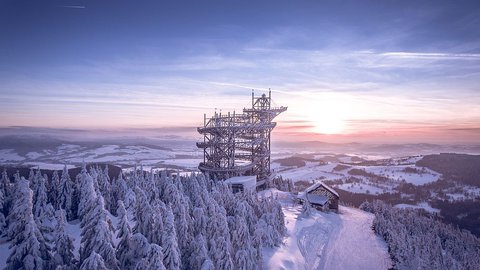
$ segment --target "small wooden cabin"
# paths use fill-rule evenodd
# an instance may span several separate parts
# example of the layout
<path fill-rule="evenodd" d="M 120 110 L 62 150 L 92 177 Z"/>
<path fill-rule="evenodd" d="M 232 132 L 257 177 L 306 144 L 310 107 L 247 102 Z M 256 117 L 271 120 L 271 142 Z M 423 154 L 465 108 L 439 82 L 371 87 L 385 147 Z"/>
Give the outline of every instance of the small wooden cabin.
<path fill-rule="evenodd" d="M 339 196 L 337 192 L 333 189 L 322 182 L 317 182 L 298 195 L 298 199 L 302 201 L 307 201 L 314 207 L 319 210 L 333 210 L 338 211 Z"/>

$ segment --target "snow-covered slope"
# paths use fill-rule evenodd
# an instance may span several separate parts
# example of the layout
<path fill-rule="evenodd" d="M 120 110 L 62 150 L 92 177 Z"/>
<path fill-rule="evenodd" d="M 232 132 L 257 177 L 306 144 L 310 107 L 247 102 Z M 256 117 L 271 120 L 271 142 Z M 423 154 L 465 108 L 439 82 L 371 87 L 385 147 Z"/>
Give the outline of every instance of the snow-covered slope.
<path fill-rule="evenodd" d="M 377 269 L 387 269 L 391 267 L 392 263 L 389 256 L 386 243 L 378 236 L 373 233 L 372 226 L 374 215 L 354 208 L 340 207 L 340 223 L 332 235 L 323 255 L 324 259 L 321 264 L 319 269 L 368 269 L 372 270 Z"/>
<path fill-rule="evenodd" d="M 340 207 L 339 214 L 314 211 L 310 217 L 301 216 L 301 206 L 285 203 L 283 209 L 285 216 L 287 231 L 287 235 L 282 246 L 274 249 L 264 249 L 264 265 L 266 269 L 373 269 L 388 269 L 391 264 L 386 244 L 380 237 L 376 236 L 371 228 L 374 215 L 354 208 Z"/>

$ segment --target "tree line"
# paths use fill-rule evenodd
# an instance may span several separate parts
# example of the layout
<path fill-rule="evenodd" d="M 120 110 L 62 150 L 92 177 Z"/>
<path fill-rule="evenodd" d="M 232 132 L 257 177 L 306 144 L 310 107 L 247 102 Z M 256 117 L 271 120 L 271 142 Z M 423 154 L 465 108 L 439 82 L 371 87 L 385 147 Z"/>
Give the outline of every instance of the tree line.
<path fill-rule="evenodd" d="M 5 269 L 215 269 L 262 269 L 262 257 L 261 248 L 279 245 L 285 233 L 284 217 L 279 203 L 271 198 L 259 198 L 253 193 L 232 193 L 228 187 L 220 182 L 215 182 L 203 174 L 193 174 L 187 177 L 135 170 L 128 173 L 121 172 L 115 179 L 109 179 L 108 166 L 104 167 L 84 165 L 76 177 L 72 180 L 66 168 L 61 172 L 54 172 L 50 179 L 39 170 L 31 170 L 27 179 L 16 173 L 11 181 L 5 170 L 0 180 L 0 234 L 6 237 L 10 243 L 10 252 Z M 74 238 L 66 229 L 68 224 L 74 224 L 80 222 L 80 249 L 75 251 Z"/>
<path fill-rule="evenodd" d="M 432 216 L 426 215 L 420 211 L 416 210 L 395 208 L 381 201 L 377 201 L 363 203 L 360 208 L 376 215 L 373 224 L 374 231 L 387 242 L 390 255 L 394 264 L 394 269 L 444 269 L 448 270 L 459 269 L 480 269 L 480 239 L 469 232 L 465 230 L 460 230 L 450 225 L 444 223 Z"/>

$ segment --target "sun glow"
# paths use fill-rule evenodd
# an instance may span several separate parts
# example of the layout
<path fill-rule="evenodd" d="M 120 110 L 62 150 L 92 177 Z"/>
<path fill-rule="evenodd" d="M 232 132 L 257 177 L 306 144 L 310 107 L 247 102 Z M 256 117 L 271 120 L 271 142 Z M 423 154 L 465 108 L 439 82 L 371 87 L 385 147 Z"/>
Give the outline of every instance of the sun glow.
<path fill-rule="evenodd" d="M 348 131 L 348 128 L 346 119 L 349 119 L 349 114 L 353 104 L 349 100 L 349 98 L 344 95 L 332 94 L 326 94 L 324 93 L 319 96 L 309 99 L 309 101 L 298 104 L 301 108 L 302 114 L 312 126 L 310 130 L 315 133 L 322 134 L 342 134 Z"/>
<path fill-rule="evenodd" d="M 313 132 L 317 133 L 326 134 L 340 134 L 344 132 L 345 130 L 345 121 L 342 119 L 332 116 L 331 117 L 325 116 L 326 117 L 322 117 L 318 118 L 314 123 Z"/>

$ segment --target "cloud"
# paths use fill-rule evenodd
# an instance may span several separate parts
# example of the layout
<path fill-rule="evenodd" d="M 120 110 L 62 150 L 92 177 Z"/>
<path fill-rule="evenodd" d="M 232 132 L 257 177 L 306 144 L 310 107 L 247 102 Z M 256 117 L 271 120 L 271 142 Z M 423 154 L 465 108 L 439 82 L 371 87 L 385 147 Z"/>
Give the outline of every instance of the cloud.
<path fill-rule="evenodd" d="M 409 52 L 385 52 L 383 53 L 379 53 L 378 55 L 389 57 L 402 58 L 422 59 L 445 60 L 480 60 L 480 54 L 474 54 L 452 53 L 431 53 Z"/>
<path fill-rule="evenodd" d="M 87 6 L 77 5 L 62 5 L 61 7 L 65 8 L 74 9 L 85 9 L 86 7 Z"/>

